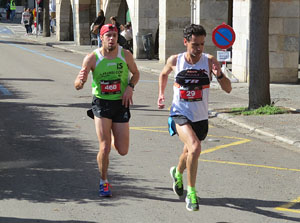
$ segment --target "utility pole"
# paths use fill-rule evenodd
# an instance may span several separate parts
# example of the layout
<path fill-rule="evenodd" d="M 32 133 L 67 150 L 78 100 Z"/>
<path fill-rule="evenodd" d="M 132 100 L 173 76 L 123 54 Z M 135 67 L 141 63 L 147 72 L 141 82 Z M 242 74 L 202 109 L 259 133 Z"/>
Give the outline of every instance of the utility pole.
<path fill-rule="evenodd" d="M 262 106 L 269 105 L 271 104 L 270 89 L 270 80 L 269 57 L 269 22 L 270 0 L 250 0 L 250 8 L 249 31 L 250 35 L 249 42 L 250 40 L 249 55 L 249 71 L 250 75 L 249 90 L 249 109 L 256 109 Z"/>
<path fill-rule="evenodd" d="M 50 28 L 49 11 L 49 0 L 43 0 L 43 16 L 42 14 L 43 18 L 43 36 L 46 37 L 50 37 Z"/>

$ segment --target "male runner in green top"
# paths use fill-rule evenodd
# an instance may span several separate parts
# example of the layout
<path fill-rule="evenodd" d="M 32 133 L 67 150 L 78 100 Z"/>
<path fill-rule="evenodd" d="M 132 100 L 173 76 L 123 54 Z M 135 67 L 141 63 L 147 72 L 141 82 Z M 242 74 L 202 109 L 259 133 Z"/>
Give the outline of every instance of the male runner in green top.
<path fill-rule="evenodd" d="M 99 196 L 103 196 L 108 197 L 112 195 L 107 178 L 107 173 L 109 162 L 109 155 L 112 144 L 120 155 L 127 155 L 129 148 L 129 123 L 130 115 L 129 106 L 132 102 L 133 90 L 139 79 L 139 72 L 130 51 L 126 50 L 119 46 L 117 42 L 118 38 L 118 30 L 113 24 L 107 24 L 102 26 L 100 33 L 100 37 L 102 41 L 102 47 L 95 50 L 84 58 L 82 68 L 75 80 L 74 87 L 78 90 L 82 89 L 89 73 L 91 70 L 93 75 L 92 86 L 93 101 L 92 102 L 92 109 L 94 117 L 96 131 L 99 142 L 99 151 L 97 157 L 98 166 L 101 175 L 100 177 Z M 132 75 L 128 74 L 130 70 Z"/>

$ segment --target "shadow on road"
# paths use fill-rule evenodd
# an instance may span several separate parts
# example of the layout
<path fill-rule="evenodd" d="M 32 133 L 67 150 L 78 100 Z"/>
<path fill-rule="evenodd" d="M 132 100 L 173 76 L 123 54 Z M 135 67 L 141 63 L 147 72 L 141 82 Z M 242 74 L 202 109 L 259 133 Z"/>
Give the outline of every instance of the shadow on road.
<path fill-rule="evenodd" d="M 33 78 L 0 78 L 0 81 L 23 81 L 38 82 L 44 81 L 49 82 L 53 82 L 55 81 L 51 79 L 47 79 Z"/>
<path fill-rule="evenodd" d="M 79 204 L 92 202 L 96 202 L 100 205 L 117 206 L 129 199 L 136 199 L 141 200 L 148 199 L 173 202 L 178 201 L 178 199 L 166 199 L 159 195 L 165 191 L 153 189 L 152 181 L 146 179 L 140 178 L 135 175 L 128 176 L 120 170 L 123 164 L 133 166 L 135 165 L 122 158 L 113 151 L 111 152 L 110 163 L 109 176 L 113 185 L 113 193 L 114 195 L 112 199 L 103 199 L 98 197 L 98 187 L 99 175 L 96 160 L 97 149 L 98 145 L 78 138 L 76 135 L 76 129 L 72 129 L 64 123 L 56 121 L 54 117 L 56 114 L 45 111 L 44 107 L 70 107 L 85 108 L 91 105 L 88 103 L 79 103 L 64 105 L 59 105 L 43 103 L 22 103 L 22 99 L 26 98 L 26 94 L 14 91 L 11 87 L 12 96 L 4 96 L 0 94 L 0 144 L 0 200 L 25 200 L 34 203 L 60 203 L 75 202 Z M 140 181 L 149 184 L 149 186 L 138 186 Z"/>
<path fill-rule="evenodd" d="M 9 44 L 24 45 L 41 45 L 41 43 L 35 42 L 37 43 L 33 42 L 25 41 L 20 41 L 4 40 L 0 40 L 0 44 Z"/>
<path fill-rule="evenodd" d="M 201 198 L 200 203 L 200 205 L 207 206 L 214 206 L 225 207 L 235 209 L 237 210 L 250 212 L 265 216 L 270 218 L 287 220 L 290 221 L 300 222 L 300 218 L 294 217 L 290 217 L 285 214 L 282 214 L 277 211 L 275 212 L 276 211 L 264 210 L 268 208 L 269 208 L 273 209 L 277 207 L 279 207 L 287 203 L 288 202 L 263 200 L 244 198 Z"/>
<path fill-rule="evenodd" d="M 82 202 L 86 199 L 96 200 L 98 198 L 92 195 L 97 187 L 96 177 L 98 177 L 97 166 L 95 160 L 95 150 L 93 145 L 77 138 L 72 129 L 66 127 L 64 123 L 58 122 L 50 118 L 54 115 L 40 110 L 40 105 L 22 103 L 22 100 L 14 102 L 1 101 L 3 98 L 15 100 L 25 98 L 20 92 L 13 92 L 13 96 L 4 96 L 0 95 L 0 139 L 1 144 L 0 149 L 1 154 L 0 159 L 0 200 L 10 199 L 25 200 L 36 202 L 56 202 L 75 201 Z"/>
<path fill-rule="evenodd" d="M 0 223 L 94 223 L 90 221 L 78 221 L 72 220 L 62 221 L 52 220 L 54 221 L 49 220 L 37 219 L 32 219 L 16 218 L 0 217 Z"/>
<path fill-rule="evenodd" d="M 135 163 L 129 162 L 112 151 L 110 162 L 109 176 L 113 186 L 113 197 L 109 199 L 98 198 L 97 193 L 99 175 L 96 160 L 97 146 L 88 141 L 81 140 L 77 137 L 76 132 L 64 123 L 56 121 L 53 114 L 44 111 L 40 107 L 51 106 L 62 106 L 58 105 L 21 103 L 24 96 L 19 92 L 15 92 L 10 96 L 11 101 L 6 100 L 0 95 L 0 178 L 0 200 L 4 205 L 6 200 L 24 200 L 33 203 L 61 203 L 74 202 L 81 204 L 93 202 L 99 205 L 112 206 L 118 206 L 128 203 L 128 200 L 137 200 L 142 202 L 147 199 L 159 202 L 184 202 L 174 196 L 174 199 L 166 198 L 166 190 L 170 193 L 172 188 L 156 187 L 153 180 L 137 176 L 136 173 L 127 174 L 121 169 L 126 165 L 135 167 Z M 300 218 L 292 217 L 268 209 L 272 209 L 282 205 L 286 202 L 241 198 L 201 198 L 200 205 L 231 208 L 237 210 L 250 212 L 276 219 L 281 219 L 298 222 Z M 27 219 L 0 217 L 0 222 L 52 222 L 47 220 L 37 219 Z M 79 103 L 66 106 L 84 108 L 87 104 Z M 75 221 L 52 221 L 56 222 L 77 222 Z"/>

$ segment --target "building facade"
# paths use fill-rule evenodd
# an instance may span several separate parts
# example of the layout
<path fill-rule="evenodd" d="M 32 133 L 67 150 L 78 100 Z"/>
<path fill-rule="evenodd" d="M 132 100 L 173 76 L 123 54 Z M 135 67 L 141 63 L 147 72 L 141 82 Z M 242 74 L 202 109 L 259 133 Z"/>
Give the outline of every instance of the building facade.
<path fill-rule="evenodd" d="M 79 45 L 90 44 L 90 35 L 89 30 L 92 22 L 96 16 L 96 3 L 100 4 L 100 8 L 104 10 L 107 24 L 109 21 L 110 16 L 116 16 L 118 21 L 122 24 L 126 24 L 126 16 L 129 10 L 133 31 L 133 53 L 135 58 L 146 58 L 147 56 L 144 50 L 143 41 L 143 36 L 151 33 L 152 37 L 152 50 L 163 64 L 171 54 L 176 54 L 185 50 L 183 43 L 182 31 L 184 27 L 192 22 L 197 24 L 201 24 L 207 29 L 206 48 L 206 52 L 210 53 L 216 56 L 216 53 L 219 49 L 212 43 L 212 32 L 214 28 L 224 22 L 232 26 L 236 34 L 236 40 L 232 48 L 232 72 L 237 79 L 241 82 L 249 82 L 248 66 L 249 50 L 249 20 L 250 0 L 56 0 L 57 28 L 57 39 L 61 41 L 70 40 Z M 286 82 L 294 83 L 298 81 L 300 6 L 299 0 L 270 0 L 270 23 L 269 34 L 270 68 L 271 82 Z"/>

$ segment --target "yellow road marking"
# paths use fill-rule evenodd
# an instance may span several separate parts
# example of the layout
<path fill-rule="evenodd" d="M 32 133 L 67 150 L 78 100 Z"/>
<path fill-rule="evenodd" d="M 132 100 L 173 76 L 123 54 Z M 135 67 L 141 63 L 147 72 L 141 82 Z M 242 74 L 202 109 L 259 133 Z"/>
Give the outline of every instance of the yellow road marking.
<path fill-rule="evenodd" d="M 243 138 L 226 136 L 220 136 L 208 135 L 209 137 L 224 138 L 229 139 L 240 140 L 238 141 L 227 144 L 221 145 L 208 149 L 205 150 L 201 153 L 204 154 L 209 153 L 218 150 L 229 147 L 230 146 L 234 146 L 249 142 L 251 141 L 251 140 Z M 169 132 L 166 130 L 158 130 L 156 129 L 168 128 L 165 126 L 154 126 L 150 127 L 130 127 L 130 129 L 135 130 L 143 131 L 160 132 Z"/>
<path fill-rule="evenodd" d="M 200 153 L 203 154 L 204 154 L 216 151 L 217 150 L 225 148 L 230 146 L 234 146 L 249 142 L 251 141 L 251 140 L 243 138 L 236 137 L 222 136 L 217 136 L 209 135 L 207 136 L 214 137 L 223 138 L 239 140 L 239 141 L 234 142 L 227 144 L 221 145 L 208 149 L 205 150 Z"/>
<path fill-rule="evenodd" d="M 270 166 L 254 164 L 241 163 L 237 162 L 223 161 L 215 160 L 211 160 L 199 159 L 200 161 L 207 162 L 217 163 L 226 164 L 242 166 L 256 167 L 263 168 L 279 170 L 292 171 L 296 172 L 300 172 L 300 169 L 296 169 L 286 168 Z"/>
<path fill-rule="evenodd" d="M 296 213 L 300 213 L 300 210 L 289 209 L 298 203 L 300 203 L 300 197 L 296 198 L 298 199 L 293 200 L 290 202 L 274 209 L 277 209 L 275 210 L 290 212 Z"/>
<path fill-rule="evenodd" d="M 153 126 L 149 127 L 129 127 L 132 129 L 138 128 L 138 129 L 142 128 L 140 129 L 152 129 L 163 128 L 167 129 L 167 127 L 165 126 Z"/>
<path fill-rule="evenodd" d="M 158 132 L 164 132 L 168 133 L 168 130 L 163 131 L 159 130 L 155 130 L 158 129 L 168 129 L 168 127 L 166 126 L 153 126 L 149 127 L 130 127 L 130 129 L 135 130 L 145 131 Z M 214 127 L 209 125 L 209 128 L 214 128 Z"/>
<path fill-rule="evenodd" d="M 205 162 L 217 163 L 234 165 L 254 167 L 271 169 L 278 170 L 293 171 L 300 172 L 300 169 L 295 169 L 278 167 L 262 165 L 254 164 L 241 163 L 237 162 L 223 161 L 211 160 L 199 159 L 200 161 Z M 208 135 L 209 137 L 222 138 L 237 140 L 240 140 L 227 144 L 221 145 L 202 151 L 201 154 L 204 154 L 216 151 L 221 149 L 246 143 L 251 141 L 251 140 L 243 138 L 226 136 L 220 136 Z M 298 203 L 300 203 L 300 197 L 298 197 L 298 198 L 290 202 L 279 207 L 277 207 L 274 209 L 281 211 L 297 213 L 300 213 L 300 210 L 289 209 Z M 164 126 L 154 126 L 150 127 L 130 127 L 130 129 L 135 130 L 143 131 L 160 132 L 168 133 L 168 131 L 166 130 L 156 130 L 159 129 L 165 129 L 168 127 Z M 211 129 L 214 126 L 210 126 Z"/>
<path fill-rule="evenodd" d="M 166 128 L 166 126 L 163 127 L 154 127 L 155 128 L 156 128 L 156 129 L 151 129 L 153 128 L 153 127 L 134 127 L 130 127 L 130 129 L 135 130 L 144 131 L 159 132 L 163 132 L 168 133 L 168 131 L 166 130 L 156 130 L 157 128 L 161 128 Z"/>

